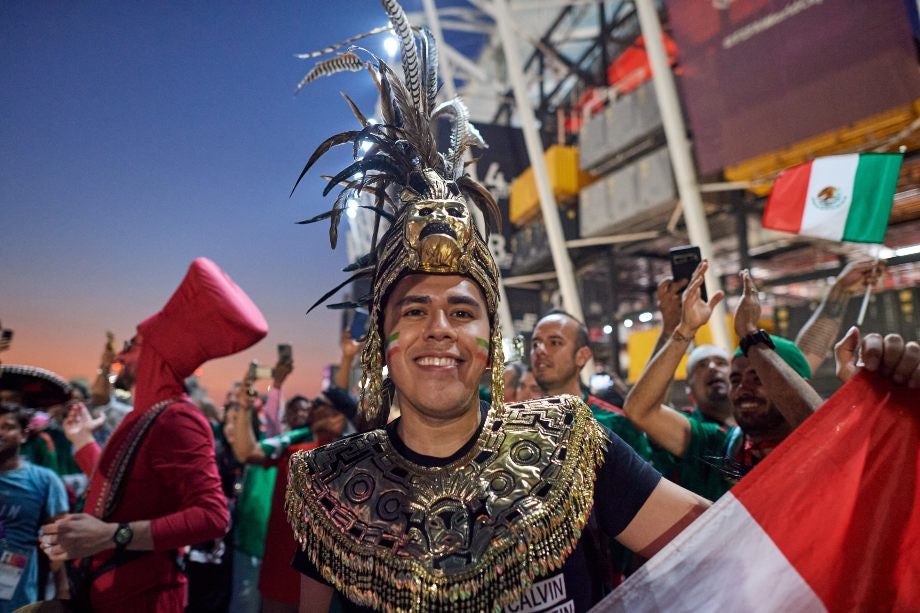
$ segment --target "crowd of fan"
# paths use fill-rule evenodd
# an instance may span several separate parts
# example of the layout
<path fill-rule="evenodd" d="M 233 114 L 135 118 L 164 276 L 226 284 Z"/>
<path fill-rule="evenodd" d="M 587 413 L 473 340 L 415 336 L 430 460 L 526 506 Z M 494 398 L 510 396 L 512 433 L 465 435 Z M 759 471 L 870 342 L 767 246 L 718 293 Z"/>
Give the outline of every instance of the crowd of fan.
<path fill-rule="evenodd" d="M 347 390 L 353 362 L 361 345 L 343 332 L 342 359 L 331 385 L 313 399 L 298 394 L 284 401 L 284 384 L 294 368 L 293 359 L 280 359 L 271 370 L 271 383 L 266 394 L 256 394 L 255 368 L 251 368 L 228 390 L 222 404 L 211 401 L 191 378 L 185 386 L 212 428 L 215 460 L 230 519 L 230 528 L 223 537 L 187 546 L 180 561 L 188 580 L 188 611 L 296 611 L 300 576 L 289 566 L 296 546 L 283 510 L 289 457 L 296 451 L 314 447 L 354 431 L 350 421 L 357 407 Z M 24 406 L 22 394 L 13 389 L 0 390 L 0 538 L 35 561 L 37 570 L 26 568 L 12 595 L 0 597 L 0 612 L 5 613 L 68 589 L 68 579 L 61 564 L 52 562 L 36 548 L 41 527 L 70 511 L 81 511 L 89 478 L 75 461 L 75 451 L 88 433 L 102 447 L 131 409 L 137 362 L 136 342 L 130 341 L 117 354 L 110 340 L 103 351 L 98 376 L 90 387 L 76 379 L 68 383 L 72 401 L 37 410 Z M 34 504 L 15 504 L 29 498 Z"/>
<path fill-rule="evenodd" d="M 733 355 L 714 345 L 692 345 L 697 330 L 708 321 L 721 293 L 706 302 L 699 293 L 704 264 L 690 283 L 663 279 L 658 291 L 662 323 L 661 336 L 648 366 L 630 391 L 614 376 L 612 388 L 593 392 L 581 383 L 581 371 L 592 357 L 586 326 L 564 311 L 552 311 L 540 318 L 532 331 L 528 364 L 518 360 L 504 365 L 505 400 L 511 403 L 560 394 L 573 394 L 585 400 L 595 417 L 668 478 L 712 501 L 718 498 L 775 448 L 824 401 L 807 382 L 836 344 L 837 375 L 845 383 L 859 364 L 891 377 L 892 384 L 920 387 L 920 345 L 894 336 L 867 335 L 863 338 L 854 326 L 839 340 L 845 303 L 885 272 L 873 262 L 855 262 L 840 274 L 828 295 L 794 342 L 774 336 Z M 297 547 L 283 511 L 289 456 L 354 432 L 355 401 L 349 393 L 349 379 L 360 344 L 345 330 L 341 340 L 341 362 L 331 385 L 313 399 L 298 395 L 284 401 L 284 385 L 294 366 L 291 359 L 282 359 L 274 366 L 268 394 L 255 395 L 252 369 L 218 404 L 202 398 L 198 405 L 212 427 L 215 460 L 230 521 L 223 537 L 186 546 L 179 561 L 188 579 L 187 611 L 296 611 L 300 576 L 289 564 Z M 110 341 L 104 348 L 99 376 L 89 388 L 71 381 L 72 401 L 38 412 L 22 406 L 16 390 L 4 389 L 0 409 L 0 541 L 5 549 L 25 556 L 13 592 L 0 593 L 0 613 L 69 589 L 63 564 L 37 552 L 41 526 L 70 511 L 79 511 L 89 478 L 74 455 L 90 438 L 103 447 L 131 409 L 137 353 L 131 342 L 117 355 Z M 734 330 L 740 339 L 759 331 L 761 310 L 753 278 L 745 271 L 740 274 L 744 291 L 734 311 Z M 679 362 L 686 354 L 686 388 L 692 407 L 673 407 L 669 400 Z M 609 559 L 616 581 L 643 561 L 613 544 Z"/>

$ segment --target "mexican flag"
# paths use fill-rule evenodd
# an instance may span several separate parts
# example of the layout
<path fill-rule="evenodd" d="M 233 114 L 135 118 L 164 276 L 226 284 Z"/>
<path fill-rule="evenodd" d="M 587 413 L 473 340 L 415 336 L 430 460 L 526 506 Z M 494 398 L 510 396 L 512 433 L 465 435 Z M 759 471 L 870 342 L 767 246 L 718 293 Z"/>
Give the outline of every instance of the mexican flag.
<path fill-rule="evenodd" d="M 796 611 L 920 611 L 920 411 L 914 390 L 894 385 L 872 373 L 860 373 L 841 389 L 727 494 L 593 609 L 597 612 Z"/>
<path fill-rule="evenodd" d="M 862 153 L 822 157 L 782 171 L 777 178 L 765 208 L 762 224 L 765 228 L 832 240 L 871 243 L 883 243 L 903 156 L 899 153 Z"/>

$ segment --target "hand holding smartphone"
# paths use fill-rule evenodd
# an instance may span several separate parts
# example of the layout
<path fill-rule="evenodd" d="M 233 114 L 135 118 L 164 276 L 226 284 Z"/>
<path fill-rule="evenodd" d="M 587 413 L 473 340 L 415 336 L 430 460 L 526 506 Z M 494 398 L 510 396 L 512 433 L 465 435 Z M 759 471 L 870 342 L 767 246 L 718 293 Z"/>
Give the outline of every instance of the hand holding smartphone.
<path fill-rule="evenodd" d="M 259 365 L 258 361 L 254 360 L 250 363 L 247 377 L 251 382 L 260 379 L 268 379 L 273 377 L 273 368 L 266 366 L 264 367 Z"/>
<path fill-rule="evenodd" d="M 366 310 L 358 308 L 354 310 L 349 327 L 349 332 L 352 339 L 359 342 L 366 334 L 368 325 L 369 315 Z"/>
<path fill-rule="evenodd" d="M 689 282 L 694 272 L 702 260 L 699 247 L 692 245 L 671 248 L 669 252 L 673 279 L 677 281 L 681 279 L 685 279 Z M 701 287 L 701 297 L 704 302 L 709 302 L 705 281 Z"/>

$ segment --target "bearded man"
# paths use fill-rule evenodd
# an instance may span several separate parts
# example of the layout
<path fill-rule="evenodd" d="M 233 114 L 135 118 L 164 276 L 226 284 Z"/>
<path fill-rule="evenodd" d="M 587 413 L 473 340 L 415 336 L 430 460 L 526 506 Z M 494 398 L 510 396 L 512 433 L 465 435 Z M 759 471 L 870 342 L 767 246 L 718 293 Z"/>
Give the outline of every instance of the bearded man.
<path fill-rule="evenodd" d="M 708 263 L 704 262 L 698 268 L 684 293 L 680 323 L 648 365 L 627 398 L 624 408 L 628 417 L 655 442 L 684 463 L 684 472 L 695 471 L 697 476 L 682 475 L 681 483 L 694 482 L 693 490 L 715 499 L 729 489 L 733 482 L 776 447 L 823 402 L 806 380 L 811 374 L 806 358 L 791 341 L 769 335 L 757 327 L 761 310 L 749 271 L 741 272 L 744 291 L 734 315 L 735 332 L 743 342 L 731 363 L 728 396 L 737 427 L 727 429 L 717 422 L 686 418 L 684 414 L 660 402 L 672 380 L 677 366 L 698 329 L 709 320 L 714 306 L 724 297 L 720 291 L 707 302 L 702 300 L 700 288 Z M 727 467 L 734 478 L 725 479 Z"/>

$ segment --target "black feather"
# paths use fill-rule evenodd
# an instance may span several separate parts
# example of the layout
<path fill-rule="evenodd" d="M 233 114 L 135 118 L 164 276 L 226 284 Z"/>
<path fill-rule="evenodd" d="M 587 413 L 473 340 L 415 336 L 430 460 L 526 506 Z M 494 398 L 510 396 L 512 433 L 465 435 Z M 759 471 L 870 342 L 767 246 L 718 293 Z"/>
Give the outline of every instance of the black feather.
<path fill-rule="evenodd" d="M 296 222 L 298 224 L 309 224 L 324 220 L 329 218 L 333 213 L 332 209 L 314 217 L 304 220 Z"/>
<path fill-rule="evenodd" d="M 404 175 L 393 163 L 382 156 L 377 155 L 373 158 L 360 160 L 355 162 L 334 176 L 328 183 L 323 192 L 324 197 L 340 182 L 347 179 L 357 173 L 361 173 L 365 174 L 370 171 L 375 171 L 389 175 L 396 181 L 400 181 Z"/>
<path fill-rule="evenodd" d="M 326 305 L 328 309 L 339 310 L 360 308 L 369 306 L 369 299 L 363 302 L 350 301 Z"/>
<path fill-rule="evenodd" d="M 348 131 L 336 134 L 328 138 L 320 144 L 311 156 L 295 182 L 291 192 L 291 196 L 301 180 L 316 161 L 331 148 L 338 145 L 344 144 L 353 140 L 360 132 L 358 131 Z"/>
<path fill-rule="evenodd" d="M 378 206 L 363 205 L 359 205 L 359 208 L 363 208 L 375 212 L 380 217 L 382 217 L 388 221 L 392 224 L 396 218 L 395 216 L 378 205 Z M 377 195 L 378 199 L 382 196 L 379 192 Z"/>
<path fill-rule="evenodd" d="M 359 268 L 364 268 L 374 266 L 376 263 L 377 258 L 375 252 L 370 252 L 358 257 L 356 261 L 342 270 L 345 272 L 350 272 L 350 270 L 355 270 Z"/>
<path fill-rule="evenodd" d="M 419 149 L 417 152 L 428 166 L 434 166 L 438 161 L 437 151 L 435 147 L 429 123 L 421 117 L 418 107 L 413 102 L 412 95 L 384 62 L 380 62 L 381 72 L 390 76 L 390 83 L 396 108 L 399 112 L 396 125 L 405 132 L 406 139 Z"/>
<path fill-rule="evenodd" d="M 348 104 L 353 113 L 359 121 L 363 127 L 368 125 L 367 119 L 354 102 L 345 92 L 340 92 L 340 93 Z"/>
<path fill-rule="evenodd" d="M 360 272 L 349 277 L 343 282 L 339 284 L 331 290 L 327 292 L 310 307 L 307 312 L 308 314 L 315 308 L 324 302 L 342 288 L 348 284 L 362 277 L 368 276 L 367 272 Z"/>
<path fill-rule="evenodd" d="M 501 213 L 495 200 L 491 193 L 487 190 L 481 184 L 474 180 L 468 175 L 464 175 L 457 180 L 457 184 L 462 188 L 466 194 L 482 212 L 485 218 L 487 228 L 501 232 L 502 224 Z"/>
<path fill-rule="evenodd" d="M 364 158 L 372 157 L 380 152 L 384 153 L 397 164 L 401 167 L 404 172 L 408 173 L 412 168 L 411 160 L 405 155 L 405 151 L 400 147 L 399 142 L 385 135 L 378 134 L 379 130 L 370 130 L 377 126 L 370 126 L 364 130 L 355 138 L 353 155 L 355 159 L 359 158 L 359 148 L 362 143 L 369 142 L 374 146 L 364 154 Z"/>
<path fill-rule="evenodd" d="M 393 106 L 393 96 L 388 74 L 380 67 L 385 64 L 381 59 L 378 63 L 378 70 L 381 99 L 381 115 L 384 124 L 395 127 L 400 125 L 399 119 Z"/>
<path fill-rule="evenodd" d="M 329 234 L 331 248 L 335 249 L 337 245 L 338 229 L 342 213 L 347 205 L 348 200 L 354 195 L 353 190 L 345 189 L 337 196 L 331 211 Z"/>

